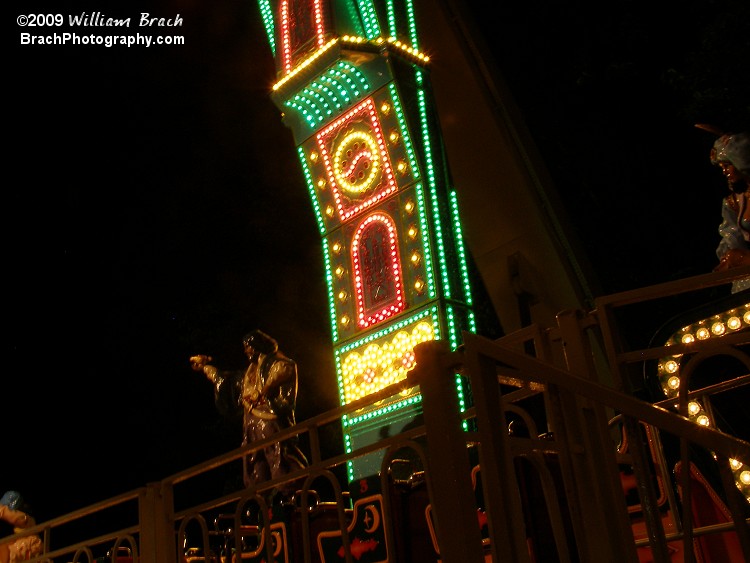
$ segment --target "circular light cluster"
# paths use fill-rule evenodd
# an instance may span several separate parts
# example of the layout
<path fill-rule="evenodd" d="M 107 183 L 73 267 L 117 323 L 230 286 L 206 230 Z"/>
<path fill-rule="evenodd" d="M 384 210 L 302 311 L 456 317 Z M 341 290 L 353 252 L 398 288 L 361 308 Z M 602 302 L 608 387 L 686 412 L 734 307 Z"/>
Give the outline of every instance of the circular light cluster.
<path fill-rule="evenodd" d="M 389 158 L 387 145 L 373 99 L 368 98 L 316 134 L 320 154 L 340 219 L 345 221 L 380 202 L 398 189 Z"/>
<path fill-rule="evenodd" d="M 333 157 L 333 170 L 339 186 L 346 192 L 359 195 L 366 192 L 376 185 L 380 171 L 380 166 L 377 143 L 371 136 L 363 132 L 355 131 L 346 135 L 337 148 Z"/>

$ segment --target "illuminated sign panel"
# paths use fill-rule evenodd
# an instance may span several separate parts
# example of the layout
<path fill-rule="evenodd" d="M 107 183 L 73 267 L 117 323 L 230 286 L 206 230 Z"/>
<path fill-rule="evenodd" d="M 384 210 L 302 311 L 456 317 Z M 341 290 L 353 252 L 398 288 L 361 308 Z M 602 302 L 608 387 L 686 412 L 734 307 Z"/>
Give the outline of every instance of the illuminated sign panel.
<path fill-rule="evenodd" d="M 357 304 L 357 322 L 360 328 L 366 328 L 373 324 L 380 322 L 405 309 L 396 228 L 392 218 L 387 215 L 375 213 L 367 217 L 358 228 L 352 243 L 352 256 Z"/>
<path fill-rule="evenodd" d="M 324 27 L 323 0 L 281 0 L 279 8 L 279 17 L 281 37 L 280 43 L 281 47 L 282 67 L 285 73 L 291 72 L 294 65 L 304 58 L 312 51 L 320 48 L 325 44 Z"/>
<path fill-rule="evenodd" d="M 383 88 L 343 114 L 301 145 L 301 152 L 325 230 L 330 230 L 367 212 L 389 197 L 413 183 L 419 176 L 418 169 L 395 90 L 391 88 Z"/>
<path fill-rule="evenodd" d="M 372 99 L 366 100 L 324 129 L 316 136 L 324 165 L 328 183 L 331 188 L 340 220 L 344 221 L 361 212 L 394 192 L 397 188 L 381 127 Z"/>
<path fill-rule="evenodd" d="M 435 298 L 429 239 L 424 214 L 420 212 L 421 186 L 415 185 L 381 203 L 370 212 L 359 219 L 348 223 L 325 237 L 327 254 L 330 307 L 335 342 L 341 342 L 373 328 L 395 315 L 422 306 Z"/>
<path fill-rule="evenodd" d="M 414 365 L 413 347 L 417 344 L 439 338 L 439 325 L 437 308 L 433 307 L 417 313 L 378 332 L 336 350 L 336 360 L 339 370 L 340 404 L 347 404 L 369 395 L 406 378 L 406 374 Z M 414 390 L 405 394 L 415 394 Z"/>

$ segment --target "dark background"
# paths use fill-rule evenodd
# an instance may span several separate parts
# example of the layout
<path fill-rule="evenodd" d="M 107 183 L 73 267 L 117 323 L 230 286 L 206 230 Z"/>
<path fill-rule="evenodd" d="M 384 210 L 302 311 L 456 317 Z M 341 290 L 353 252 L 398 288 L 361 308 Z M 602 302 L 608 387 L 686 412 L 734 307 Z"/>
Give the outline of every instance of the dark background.
<path fill-rule="evenodd" d="M 259 327 L 278 338 L 282 349 L 298 361 L 300 372 L 299 420 L 337 406 L 320 240 L 292 140 L 268 94 L 276 72 L 253 0 L 138 2 L 19 2 L 14 14 L 103 12 L 106 16 L 138 18 L 139 12 L 184 19 L 183 27 L 153 29 L 145 33 L 185 35 L 186 45 L 169 47 L 20 46 L 18 26 L 11 31 L 10 132 L 7 139 L 4 238 L 5 333 L 0 399 L 4 438 L 0 444 L 0 490 L 21 490 L 41 521 L 159 479 L 238 446 L 238 429 L 226 425 L 214 408 L 210 384 L 189 368 L 188 357 L 198 352 L 212 355 L 221 367 L 244 367 L 240 339 L 246 331 Z M 707 159 L 713 136 L 692 127 L 701 121 L 734 131 L 750 127 L 749 4 L 742 0 L 639 2 L 496 2 L 473 0 L 464 3 L 476 17 L 522 112 L 607 294 L 706 272 L 714 266 L 724 180 Z"/>

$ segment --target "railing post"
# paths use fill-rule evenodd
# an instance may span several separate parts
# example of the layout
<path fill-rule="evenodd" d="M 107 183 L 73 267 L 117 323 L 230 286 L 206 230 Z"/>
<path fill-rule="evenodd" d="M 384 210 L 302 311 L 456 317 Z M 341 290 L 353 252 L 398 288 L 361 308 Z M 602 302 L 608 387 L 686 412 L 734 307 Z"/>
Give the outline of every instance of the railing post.
<path fill-rule="evenodd" d="M 501 388 L 498 379 L 498 364 L 494 359 L 483 354 L 479 348 L 476 336 L 464 333 L 464 374 L 470 378 L 480 447 L 479 451 L 480 471 L 488 521 L 493 561 L 527 563 L 531 561 L 518 478 L 515 467 L 515 459 L 505 413 Z"/>
<path fill-rule="evenodd" d="M 139 501 L 140 537 L 140 563 L 177 563 L 177 554 L 176 535 L 172 518 L 173 510 L 172 486 L 157 482 L 148 484 Z"/>
<path fill-rule="evenodd" d="M 564 471 L 572 481 L 571 502 L 577 503 L 579 521 L 574 523 L 577 533 L 586 539 L 579 542 L 586 552 L 580 555 L 584 560 L 597 561 L 607 554 L 621 561 L 637 561 L 634 537 L 628 516 L 615 457 L 616 444 L 609 432 L 606 414 L 602 405 L 549 385 L 547 390 L 557 397 L 556 439 L 562 443 L 563 454 L 561 461 Z M 570 372 L 584 378 L 597 382 L 590 345 L 581 327 L 580 310 L 569 310 L 559 313 L 557 319 L 564 345 L 566 361 Z M 655 561 L 662 561 L 663 551 L 657 551 Z"/>
<path fill-rule="evenodd" d="M 481 537 L 465 435 L 463 431 L 456 392 L 454 366 L 450 362 L 450 352 L 445 341 L 431 341 L 419 344 L 415 347 L 416 367 L 409 374 L 409 384 L 419 384 L 423 400 L 423 412 L 428 450 L 428 461 L 427 474 L 435 526 L 439 540 L 440 559 L 442 563 L 476 563 L 484 561 Z"/>

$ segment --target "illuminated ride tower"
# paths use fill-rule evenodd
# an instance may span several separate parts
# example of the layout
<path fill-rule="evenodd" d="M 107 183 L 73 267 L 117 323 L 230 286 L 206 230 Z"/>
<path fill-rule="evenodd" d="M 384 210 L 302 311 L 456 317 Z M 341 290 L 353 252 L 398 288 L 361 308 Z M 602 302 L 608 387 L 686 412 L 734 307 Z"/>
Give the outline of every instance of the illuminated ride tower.
<path fill-rule="evenodd" d="M 342 406 L 404 379 L 414 364 L 413 346 L 428 340 L 447 340 L 453 350 L 460 344 L 462 330 L 476 331 L 456 197 L 450 179 L 426 69 L 429 57 L 419 51 L 414 8 L 411 0 L 258 0 L 275 61 L 278 76 L 270 97 L 283 114 L 283 122 L 292 131 L 321 235 L 328 290 L 334 357 Z M 350 452 L 402 431 L 408 425 L 419 421 L 422 400 L 417 386 L 363 408 L 342 421 L 346 451 Z M 369 454 L 349 464 L 349 481 L 378 473 L 382 454 Z M 470 394 L 458 376 L 456 382 L 461 411 Z"/>

